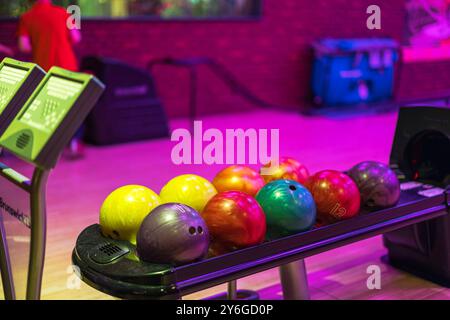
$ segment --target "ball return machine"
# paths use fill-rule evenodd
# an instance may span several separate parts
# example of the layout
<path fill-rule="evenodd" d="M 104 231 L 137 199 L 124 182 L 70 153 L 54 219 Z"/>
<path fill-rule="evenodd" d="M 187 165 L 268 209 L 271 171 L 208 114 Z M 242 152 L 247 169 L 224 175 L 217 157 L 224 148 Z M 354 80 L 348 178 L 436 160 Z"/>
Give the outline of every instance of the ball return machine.
<path fill-rule="evenodd" d="M 302 259 L 339 247 L 382 234 L 388 249 L 389 262 L 393 265 L 446 286 L 450 286 L 450 231 L 449 202 L 447 184 L 450 177 L 450 109 L 427 107 L 401 108 L 390 163 L 401 181 L 401 199 L 395 207 L 371 212 L 363 212 L 353 219 L 340 222 L 281 239 L 191 264 L 180 266 L 153 264 L 140 261 L 136 253 L 136 248 L 128 242 L 111 240 L 102 236 L 99 225 L 93 225 L 87 228 L 79 235 L 72 257 L 74 265 L 78 267 L 82 280 L 93 287 L 112 296 L 128 299 L 180 299 L 185 295 L 228 282 L 231 293 L 235 292 L 234 280 L 276 267 L 281 269 L 281 281 L 285 299 L 303 299 L 308 297 L 306 270 Z"/>
<path fill-rule="evenodd" d="M 0 146 L 34 167 L 33 177 L 30 179 L 4 164 L 0 164 L 0 179 L 2 183 L 11 184 L 23 191 L 29 206 L 30 218 L 14 211 L 22 194 L 13 196 L 0 193 L 2 204 L 0 214 L 0 267 L 5 299 L 15 299 L 16 295 L 6 234 L 3 222 L 3 215 L 9 214 L 17 218 L 31 230 L 30 249 L 27 282 L 26 299 L 35 300 L 40 298 L 45 253 L 46 235 L 46 186 L 49 173 L 56 165 L 61 153 L 94 105 L 105 88 L 96 78 L 90 75 L 75 73 L 55 67 L 46 74 L 38 66 L 9 59 L 5 59 L 0 65 Z"/>

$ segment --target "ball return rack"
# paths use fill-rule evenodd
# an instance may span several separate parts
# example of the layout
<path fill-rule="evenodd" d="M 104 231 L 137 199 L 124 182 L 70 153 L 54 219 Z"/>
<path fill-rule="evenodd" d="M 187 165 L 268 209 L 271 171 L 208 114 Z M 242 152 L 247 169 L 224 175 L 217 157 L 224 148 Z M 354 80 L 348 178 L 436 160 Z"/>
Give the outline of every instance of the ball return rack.
<path fill-rule="evenodd" d="M 236 280 L 272 268 L 279 267 L 284 299 L 309 299 L 307 277 L 304 259 L 329 250 L 379 235 L 384 235 L 390 263 L 399 268 L 446 286 L 450 286 L 450 206 L 449 191 L 446 187 L 450 173 L 450 109 L 430 107 L 409 107 L 400 109 L 397 128 L 391 154 L 390 165 L 401 181 L 401 195 L 399 203 L 395 207 L 371 212 L 362 212 L 354 218 L 274 241 L 183 266 L 160 265 L 140 261 L 136 253 L 136 247 L 127 242 L 102 237 L 99 225 L 93 225 L 87 228 L 79 235 L 72 257 L 78 275 L 89 285 L 107 294 L 124 299 L 180 299 L 186 295 L 224 283 L 228 283 L 228 298 L 236 298 Z"/>
<path fill-rule="evenodd" d="M 130 299 L 178 299 L 186 295 L 276 267 L 281 267 L 281 275 L 283 290 L 286 299 L 295 299 L 301 297 L 308 297 L 308 293 L 298 290 L 307 288 L 298 280 L 305 281 L 303 259 L 322 252 L 428 220 L 449 215 L 449 203 L 447 191 L 429 186 L 417 185 L 415 189 L 402 191 L 400 203 L 396 207 L 371 213 L 364 213 L 356 218 L 292 236 L 195 263 L 178 267 L 140 262 L 136 255 L 136 247 L 127 242 L 112 240 L 102 236 L 99 225 L 93 225 L 84 230 L 79 236 L 73 255 L 73 262 L 79 269 L 80 275 L 85 282 L 97 289 L 115 297 Z M 418 193 L 436 194 L 432 196 L 423 196 Z"/>
<path fill-rule="evenodd" d="M 45 255 L 46 235 L 46 189 L 48 176 L 57 163 L 60 155 L 104 90 L 104 85 L 91 75 L 76 73 L 54 67 L 47 74 L 34 64 L 25 63 L 6 58 L 0 65 L 0 147 L 35 167 L 31 179 L 0 162 L 0 182 L 13 185 L 25 192 L 29 206 L 30 217 L 26 219 L 18 219 L 31 230 L 30 249 L 27 282 L 26 299 L 35 300 L 40 299 Z M 0 213 L 0 267 L 5 299 L 16 299 L 16 294 L 5 227 L 3 221 L 3 215 L 8 213 L 3 209 Z M 4 205 L 13 209 L 22 195 L 18 196 L 5 195 L 0 193 Z"/>

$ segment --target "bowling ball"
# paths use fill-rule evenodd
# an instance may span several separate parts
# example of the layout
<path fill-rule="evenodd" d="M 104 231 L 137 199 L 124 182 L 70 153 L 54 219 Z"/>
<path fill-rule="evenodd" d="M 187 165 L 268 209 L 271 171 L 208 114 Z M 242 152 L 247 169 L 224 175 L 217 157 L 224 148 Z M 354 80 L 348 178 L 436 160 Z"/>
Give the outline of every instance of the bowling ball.
<path fill-rule="evenodd" d="M 357 215 L 360 209 L 360 194 L 357 185 L 350 177 L 343 173 L 332 170 L 326 170 L 317 173 L 309 178 L 306 186 L 312 194 L 316 204 L 318 219 L 318 225 L 329 224 L 337 221 L 351 218 Z"/>
<path fill-rule="evenodd" d="M 260 176 L 258 172 L 248 167 L 244 166 L 234 165 L 236 166 L 231 166 L 224 169 L 217 174 L 213 181 L 213 185 L 214 185 L 218 192 L 233 191 L 240 191 L 250 195 L 254 197 L 257 193 L 265 184 L 264 179 Z"/>
<path fill-rule="evenodd" d="M 197 175 L 187 174 L 173 178 L 161 189 L 160 196 L 163 203 L 179 203 L 187 205 L 193 208 L 199 212 L 201 212 L 206 204 L 217 192 L 214 186 L 207 180 Z"/>
<path fill-rule="evenodd" d="M 308 230 L 316 223 L 316 206 L 312 195 L 304 186 L 295 181 L 289 180 L 276 180 L 268 184 L 260 190 L 256 197 L 266 216 L 267 224 L 267 233 L 266 238 L 271 240 L 280 238 Z"/>
<path fill-rule="evenodd" d="M 156 263 L 181 265 L 199 260 L 206 256 L 209 244 L 209 233 L 206 224 L 197 211 L 190 207 L 182 204 L 174 203 L 169 203 L 158 206 L 143 221 L 137 235 L 137 248 L 138 256 L 144 261 Z"/>
<path fill-rule="evenodd" d="M 279 167 L 275 169 L 273 173 L 269 175 L 262 175 L 266 183 L 276 180 L 281 180 L 283 179 L 288 180 L 292 180 L 300 183 L 305 184 L 310 175 L 308 170 L 303 164 L 296 160 L 292 158 L 288 157 L 281 157 L 279 163 Z M 265 168 L 270 168 L 270 163 L 262 167 Z"/>
<path fill-rule="evenodd" d="M 156 207 L 161 204 L 160 197 L 150 189 L 146 187 L 138 185 L 128 185 L 117 189 L 108 196 L 103 203 L 100 210 L 100 223 L 102 234 L 113 239 L 120 240 L 127 240 L 134 244 L 136 243 L 136 234 L 144 218 Z"/>
<path fill-rule="evenodd" d="M 259 244 L 264 240 L 266 229 L 266 218 L 262 209 L 256 200 L 252 197 L 242 192 L 236 191 L 227 191 L 216 195 L 208 202 L 201 214 L 207 225 L 211 236 L 210 255 L 217 255 L 243 248 Z"/>
<path fill-rule="evenodd" d="M 354 180 L 358 187 L 361 195 L 361 202 L 363 207 L 374 209 L 378 209 L 390 207 L 396 205 L 400 197 L 400 184 L 395 172 L 391 170 L 388 166 L 382 163 L 373 161 L 367 161 L 358 164 L 349 170 L 348 175 Z"/>

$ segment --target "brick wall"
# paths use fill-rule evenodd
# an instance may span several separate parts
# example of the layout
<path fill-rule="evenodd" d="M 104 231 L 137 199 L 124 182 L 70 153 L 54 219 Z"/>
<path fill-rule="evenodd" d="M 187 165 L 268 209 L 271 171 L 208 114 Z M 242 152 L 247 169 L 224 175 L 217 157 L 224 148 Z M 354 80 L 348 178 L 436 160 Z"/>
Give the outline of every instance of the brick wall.
<path fill-rule="evenodd" d="M 428 97 L 433 97 L 440 98 L 441 96 L 450 94 L 450 60 L 446 60 L 408 63 L 403 66 L 401 71 L 398 89 L 399 99 L 408 101 L 416 99 L 425 99 Z"/>
<path fill-rule="evenodd" d="M 309 43 L 320 37 L 351 37 L 390 36 L 400 40 L 403 35 L 405 16 L 404 0 L 376 0 L 382 11 L 382 30 L 371 31 L 366 28 L 366 7 L 375 2 L 371 0 L 350 1 L 346 0 L 264 0 L 263 18 L 258 21 L 232 22 L 138 22 L 84 21 L 82 27 L 84 40 L 78 51 L 79 56 L 96 54 L 120 59 L 142 68 L 150 59 L 165 56 L 184 57 L 203 56 L 214 57 L 239 76 L 240 80 L 246 83 L 253 92 L 270 103 L 291 108 L 297 108 L 305 103 L 310 95 L 309 84 L 312 56 Z M 186 73 L 172 68 L 160 68 L 155 71 L 159 91 L 171 116 L 185 115 L 187 111 L 188 78 Z M 231 94 L 223 84 L 205 70 L 200 71 L 200 86 L 202 90 L 199 99 L 199 108 L 206 113 L 251 108 L 237 97 Z M 0 22 L 0 42 L 13 45 L 16 22 Z M 427 68 L 417 67 L 405 72 L 413 73 L 412 78 L 421 78 L 418 74 Z M 417 80 L 412 86 L 406 86 L 408 91 L 419 85 Z"/>

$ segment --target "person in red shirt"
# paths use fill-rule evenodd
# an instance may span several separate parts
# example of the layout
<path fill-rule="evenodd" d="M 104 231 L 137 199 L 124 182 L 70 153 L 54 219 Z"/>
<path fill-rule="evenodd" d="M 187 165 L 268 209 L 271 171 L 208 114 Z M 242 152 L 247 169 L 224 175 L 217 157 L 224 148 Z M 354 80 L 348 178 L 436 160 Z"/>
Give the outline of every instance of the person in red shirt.
<path fill-rule="evenodd" d="M 78 63 L 73 47 L 81 41 L 81 35 L 78 29 L 69 29 L 67 25 L 70 16 L 64 8 L 53 5 L 51 0 L 36 0 L 32 8 L 21 16 L 19 23 L 18 36 L 18 42 L 19 50 L 25 53 L 32 53 L 33 61 L 47 71 L 54 66 L 60 67 L 72 71 L 78 71 Z M 73 159 L 82 157 L 84 153 L 84 145 L 81 141 L 83 133 L 83 128 L 80 128 L 64 154 L 67 157 Z"/>
<path fill-rule="evenodd" d="M 81 35 L 78 29 L 74 29 L 70 30 L 67 26 L 69 15 L 64 8 L 53 5 L 51 0 L 36 0 L 32 8 L 20 17 L 18 34 L 19 38 L 19 49 L 23 52 L 33 54 L 33 61 L 47 71 L 52 67 L 56 66 L 73 71 L 78 71 L 78 63 L 74 51 L 73 46 L 81 41 Z"/>

